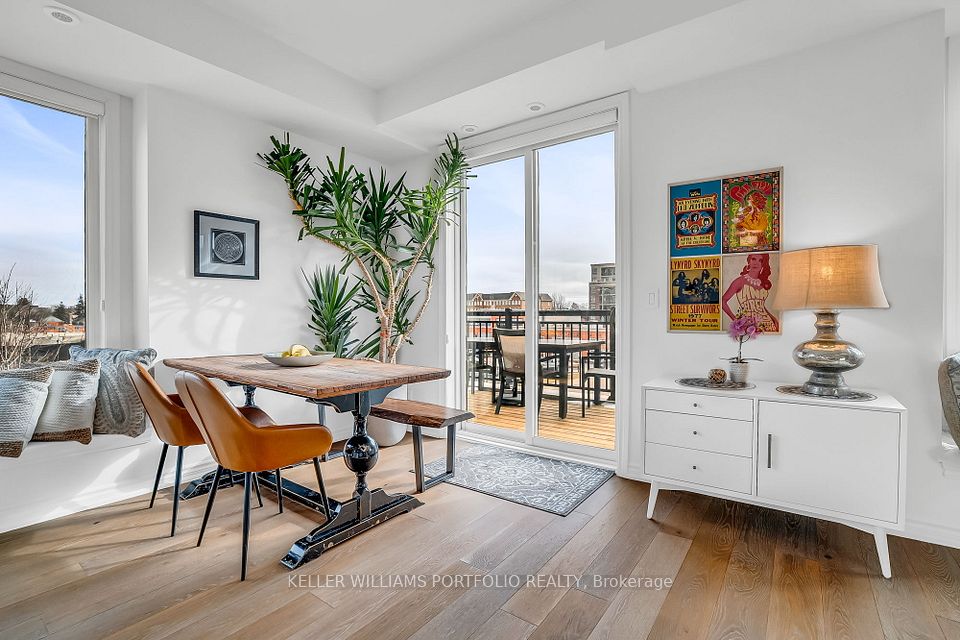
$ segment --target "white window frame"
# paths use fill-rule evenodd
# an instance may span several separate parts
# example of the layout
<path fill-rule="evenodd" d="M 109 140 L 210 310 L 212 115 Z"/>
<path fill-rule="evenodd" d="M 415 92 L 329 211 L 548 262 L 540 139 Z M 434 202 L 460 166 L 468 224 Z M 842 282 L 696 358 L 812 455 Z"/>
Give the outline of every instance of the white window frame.
<path fill-rule="evenodd" d="M 525 225 L 526 287 L 529 299 L 538 300 L 538 231 L 535 217 L 537 186 L 533 156 L 537 149 L 611 131 L 615 132 L 616 209 L 615 218 L 617 281 L 616 347 L 617 375 L 616 449 L 612 452 L 548 439 L 531 433 L 529 427 L 519 438 L 474 424 L 464 436 L 473 439 L 491 438 L 512 440 L 515 448 L 548 453 L 558 457 L 620 467 L 625 463 L 624 435 L 629 428 L 630 413 L 631 353 L 632 300 L 631 289 L 630 165 L 629 94 L 621 93 L 463 139 L 461 145 L 471 163 L 479 165 L 525 155 L 525 183 L 532 186 L 525 194 L 526 219 L 533 222 Z M 442 257 L 446 275 L 443 312 L 447 315 L 442 324 L 446 329 L 441 347 L 447 367 L 454 372 L 445 389 L 445 401 L 459 406 L 465 399 L 466 330 L 463 321 L 466 310 L 465 274 L 466 270 L 466 239 L 460 224 L 447 228 Z M 525 418 L 528 425 L 536 424 L 536 402 L 527 402 Z M 537 337 L 534 332 L 527 332 L 527 351 L 534 352 Z M 536 359 L 529 359 L 528 379 L 536 379 Z"/>
<path fill-rule="evenodd" d="M 86 118 L 85 139 L 85 257 L 86 344 L 91 347 L 110 346 L 127 346 L 134 342 L 133 316 L 134 282 L 133 266 L 134 224 L 132 212 L 130 101 L 116 94 L 0 57 L 0 94 L 74 114 Z M 107 298 L 118 303 L 107 307 Z"/>

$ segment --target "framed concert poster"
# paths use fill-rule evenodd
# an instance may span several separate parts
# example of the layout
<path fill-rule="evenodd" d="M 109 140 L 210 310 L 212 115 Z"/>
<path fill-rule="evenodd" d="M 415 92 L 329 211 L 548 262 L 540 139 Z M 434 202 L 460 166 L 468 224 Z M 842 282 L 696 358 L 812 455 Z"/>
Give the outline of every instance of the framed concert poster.
<path fill-rule="evenodd" d="M 780 333 L 780 315 L 771 310 L 767 301 L 772 298 L 778 279 L 782 221 L 782 167 L 679 183 L 669 184 L 669 268 L 670 301 L 668 331 L 713 332 L 726 331 L 733 319 L 748 314 L 757 317 L 765 333 Z"/>

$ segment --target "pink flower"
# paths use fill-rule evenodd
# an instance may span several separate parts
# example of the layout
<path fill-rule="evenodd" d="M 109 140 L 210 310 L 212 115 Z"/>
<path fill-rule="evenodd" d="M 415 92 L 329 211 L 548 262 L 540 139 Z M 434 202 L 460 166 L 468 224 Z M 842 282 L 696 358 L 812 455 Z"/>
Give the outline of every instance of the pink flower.
<path fill-rule="evenodd" d="M 730 337 L 739 341 L 753 339 L 763 331 L 756 317 L 748 315 L 739 317 L 730 323 L 728 331 Z"/>
<path fill-rule="evenodd" d="M 737 318 L 730 323 L 728 331 L 729 336 L 738 342 L 738 352 L 737 357 L 730 359 L 735 362 L 743 362 L 742 351 L 742 346 L 744 342 L 755 338 L 764 331 L 756 317 L 749 315 L 745 315 Z"/>

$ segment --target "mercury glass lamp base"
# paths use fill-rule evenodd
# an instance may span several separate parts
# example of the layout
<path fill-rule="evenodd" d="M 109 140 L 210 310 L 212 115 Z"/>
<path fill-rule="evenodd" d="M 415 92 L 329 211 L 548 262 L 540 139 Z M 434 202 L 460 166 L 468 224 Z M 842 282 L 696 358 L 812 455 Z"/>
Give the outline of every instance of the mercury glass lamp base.
<path fill-rule="evenodd" d="M 844 374 L 860 366 L 864 359 L 864 354 L 856 345 L 840 338 L 837 332 L 839 324 L 837 320 L 838 309 L 820 309 L 815 312 L 816 320 L 815 324 L 816 334 L 813 338 L 800 344 L 794 349 L 793 358 L 796 363 L 811 371 L 809 379 L 800 387 L 797 393 L 814 397 L 848 400 L 873 399 L 872 395 L 850 389 L 844 379 Z"/>

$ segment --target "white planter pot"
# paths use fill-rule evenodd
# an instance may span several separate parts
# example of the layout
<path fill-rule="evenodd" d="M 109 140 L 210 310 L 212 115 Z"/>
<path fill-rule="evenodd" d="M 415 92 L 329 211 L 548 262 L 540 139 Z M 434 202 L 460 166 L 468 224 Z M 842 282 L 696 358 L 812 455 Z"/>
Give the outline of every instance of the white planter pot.
<path fill-rule="evenodd" d="M 740 384 L 746 383 L 749 375 L 749 362 L 731 362 L 729 374 L 730 376 L 730 380 L 735 383 Z"/>
<path fill-rule="evenodd" d="M 407 431 L 407 425 L 389 420 L 372 416 L 367 419 L 367 431 L 370 436 L 374 438 L 379 446 L 384 447 L 389 447 L 398 444 L 404 437 Z M 407 395 L 407 391 L 404 386 L 390 393 L 388 397 L 406 399 Z"/>

